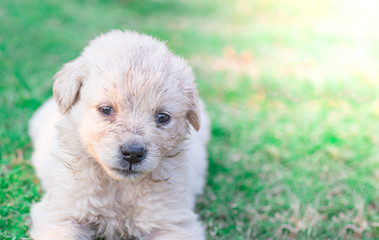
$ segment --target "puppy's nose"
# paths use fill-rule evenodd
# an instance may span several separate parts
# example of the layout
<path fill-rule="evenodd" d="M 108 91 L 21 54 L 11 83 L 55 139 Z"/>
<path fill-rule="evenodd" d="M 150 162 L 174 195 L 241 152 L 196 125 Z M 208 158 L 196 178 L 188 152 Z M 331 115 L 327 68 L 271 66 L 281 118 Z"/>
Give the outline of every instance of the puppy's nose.
<path fill-rule="evenodd" d="M 121 148 L 121 151 L 123 155 L 123 159 L 130 163 L 131 164 L 139 163 L 140 162 L 145 158 L 146 154 L 146 150 L 143 146 L 136 144 L 129 144 L 127 145 L 126 145 Z"/>

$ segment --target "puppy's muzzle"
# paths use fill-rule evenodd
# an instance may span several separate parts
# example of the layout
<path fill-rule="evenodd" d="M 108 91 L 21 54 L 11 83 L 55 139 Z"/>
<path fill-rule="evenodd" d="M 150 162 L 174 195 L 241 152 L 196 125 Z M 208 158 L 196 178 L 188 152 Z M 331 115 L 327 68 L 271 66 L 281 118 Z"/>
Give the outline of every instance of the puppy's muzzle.
<path fill-rule="evenodd" d="M 136 164 L 140 162 L 144 159 L 145 159 L 146 155 L 147 152 L 145 147 L 139 144 L 133 143 L 132 144 L 128 144 L 121 147 L 121 152 L 124 160 L 128 162 L 130 164 Z"/>

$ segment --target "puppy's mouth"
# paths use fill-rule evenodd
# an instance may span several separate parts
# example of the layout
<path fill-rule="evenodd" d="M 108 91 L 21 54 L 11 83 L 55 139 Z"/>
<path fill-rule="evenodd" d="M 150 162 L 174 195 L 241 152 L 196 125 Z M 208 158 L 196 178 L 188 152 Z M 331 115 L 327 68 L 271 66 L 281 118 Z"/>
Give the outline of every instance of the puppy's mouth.
<path fill-rule="evenodd" d="M 133 170 L 130 168 L 111 168 L 112 171 L 117 172 L 117 173 L 122 175 L 127 176 L 133 177 L 141 175 L 142 173 L 141 171 L 137 171 Z"/>

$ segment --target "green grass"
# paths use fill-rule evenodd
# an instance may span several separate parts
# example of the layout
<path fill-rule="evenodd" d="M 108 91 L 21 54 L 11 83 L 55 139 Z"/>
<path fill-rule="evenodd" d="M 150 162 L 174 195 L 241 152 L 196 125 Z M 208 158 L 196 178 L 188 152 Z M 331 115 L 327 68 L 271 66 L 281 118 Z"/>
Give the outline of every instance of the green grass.
<path fill-rule="evenodd" d="M 337 0 L 304 1 L 246 0 L 233 1 L 223 0 L 196 1 L 150 0 L 74 0 L 70 1 L 48 0 L 1 0 L 0 5 L 0 187 L 0 239 L 19 239 L 28 237 L 30 205 L 39 199 L 42 192 L 30 164 L 31 144 L 26 132 L 28 120 L 37 107 L 51 96 L 52 77 L 62 64 L 76 58 L 90 39 L 111 29 L 129 29 L 153 35 L 166 42 L 173 51 L 189 60 L 196 73 L 200 94 L 207 104 L 212 120 L 212 138 L 209 148 L 209 175 L 205 194 L 198 199 L 197 207 L 210 239 L 379 239 L 379 188 L 379 31 L 378 4 L 368 0 L 360 2 Z"/>

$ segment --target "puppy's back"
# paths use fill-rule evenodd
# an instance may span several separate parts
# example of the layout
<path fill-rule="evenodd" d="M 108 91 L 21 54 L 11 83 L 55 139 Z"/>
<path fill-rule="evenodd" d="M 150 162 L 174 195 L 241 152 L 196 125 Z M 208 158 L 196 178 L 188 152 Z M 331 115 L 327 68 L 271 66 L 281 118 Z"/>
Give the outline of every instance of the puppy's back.
<path fill-rule="evenodd" d="M 48 161 L 48 156 L 55 143 L 57 132 L 55 125 L 59 120 L 61 116 L 58 110 L 56 103 L 52 97 L 42 105 L 33 115 L 29 123 L 29 127 L 28 132 L 32 140 L 34 151 L 32 157 L 32 163 L 35 168 L 38 177 L 41 179 L 43 188 L 46 190 L 49 177 L 51 173 L 48 169 L 49 164 Z"/>
<path fill-rule="evenodd" d="M 189 144 L 187 154 L 187 156 L 191 164 L 189 164 L 190 168 L 190 180 L 192 184 L 194 194 L 202 194 L 205 183 L 208 164 L 207 157 L 207 145 L 210 139 L 210 119 L 206 110 L 204 104 L 200 99 L 200 122 L 200 128 L 198 132 L 191 128 L 191 134 L 189 140 Z"/>

